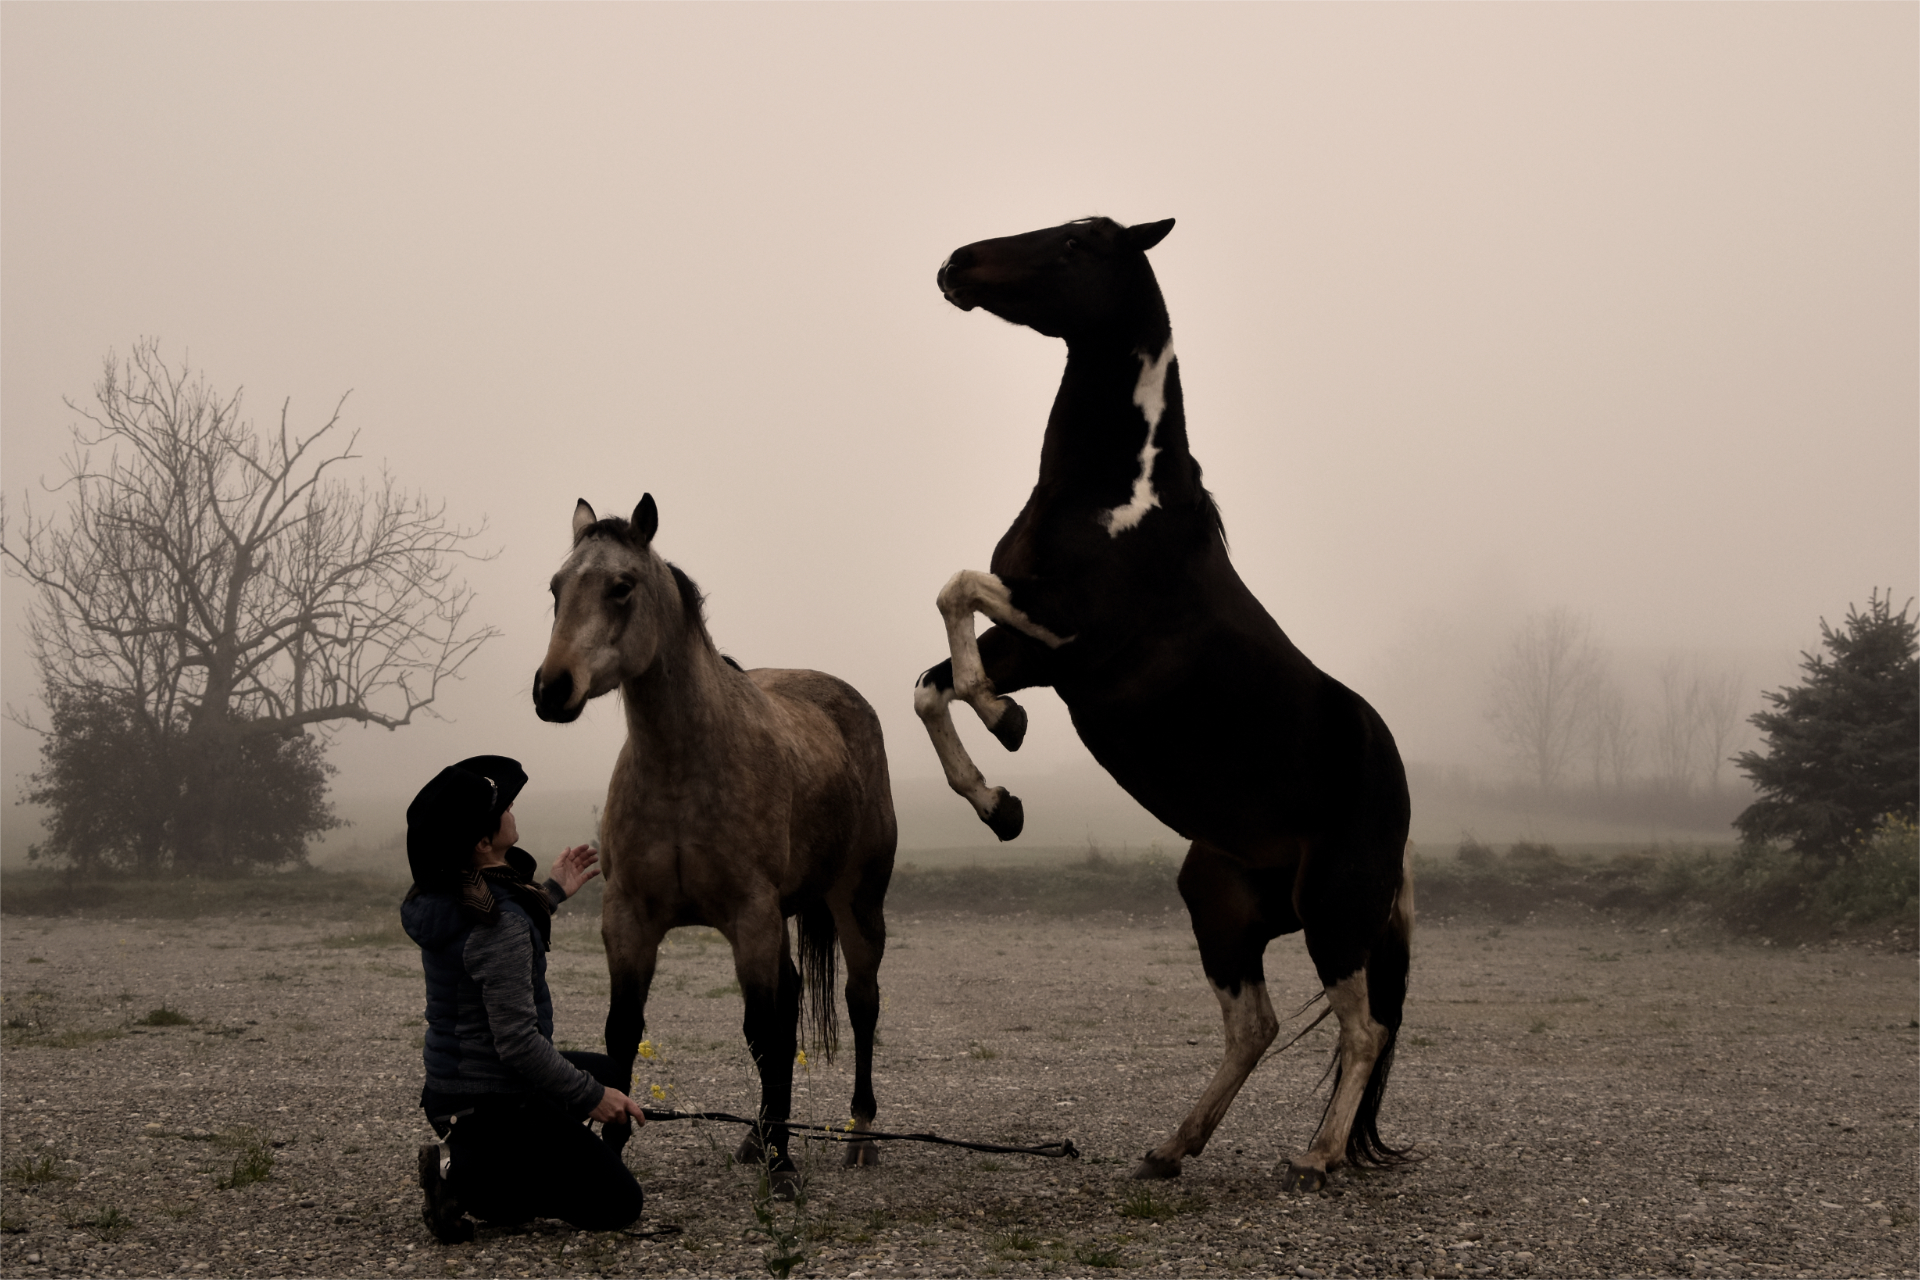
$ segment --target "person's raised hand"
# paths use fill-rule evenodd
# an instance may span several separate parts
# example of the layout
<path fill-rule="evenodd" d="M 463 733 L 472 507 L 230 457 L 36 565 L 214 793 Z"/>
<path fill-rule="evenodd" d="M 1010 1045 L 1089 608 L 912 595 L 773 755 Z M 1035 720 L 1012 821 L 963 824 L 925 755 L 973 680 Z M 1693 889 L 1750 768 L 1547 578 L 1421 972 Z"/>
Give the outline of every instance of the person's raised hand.
<path fill-rule="evenodd" d="M 561 887 L 567 896 L 571 897 L 580 887 L 599 874 L 597 866 L 598 852 L 591 844 L 583 844 L 567 848 L 561 853 L 552 867 L 550 875 Z"/>

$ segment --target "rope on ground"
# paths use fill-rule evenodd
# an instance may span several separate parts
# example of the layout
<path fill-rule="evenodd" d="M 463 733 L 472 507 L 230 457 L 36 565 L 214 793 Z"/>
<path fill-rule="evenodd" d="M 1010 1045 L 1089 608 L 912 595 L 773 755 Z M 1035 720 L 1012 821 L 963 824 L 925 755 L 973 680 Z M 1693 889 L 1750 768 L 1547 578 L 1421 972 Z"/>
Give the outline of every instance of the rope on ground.
<path fill-rule="evenodd" d="M 1077 1159 L 1080 1153 L 1071 1141 L 1066 1139 L 1032 1146 L 1000 1145 L 948 1138 L 932 1133 L 905 1134 L 844 1129 L 829 1126 L 788 1122 L 785 1127 L 811 1140 L 843 1143 L 865 1141 L 909 1141 L 957 1147 L 987 1153 L 1024 1154 L 1055 1158 Z M 643 1109 L 647 1121 L 703 1120 L 756 1126 L 760 1121 L 722 1112 L 689 1112 Z"/>

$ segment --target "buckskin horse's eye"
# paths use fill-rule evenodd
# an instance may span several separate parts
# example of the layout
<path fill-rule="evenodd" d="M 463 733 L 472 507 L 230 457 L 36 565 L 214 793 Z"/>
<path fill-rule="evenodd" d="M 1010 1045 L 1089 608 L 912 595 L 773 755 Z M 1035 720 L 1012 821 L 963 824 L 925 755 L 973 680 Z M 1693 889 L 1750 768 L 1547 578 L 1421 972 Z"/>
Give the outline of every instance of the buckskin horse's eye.
<path fill-rule="evenodd" d="M 615 603 L 625 603 L 630 597 L 633 590 L 633 583 L 624 581 L 615 581 L 609 589 L 609 596 Z"/>

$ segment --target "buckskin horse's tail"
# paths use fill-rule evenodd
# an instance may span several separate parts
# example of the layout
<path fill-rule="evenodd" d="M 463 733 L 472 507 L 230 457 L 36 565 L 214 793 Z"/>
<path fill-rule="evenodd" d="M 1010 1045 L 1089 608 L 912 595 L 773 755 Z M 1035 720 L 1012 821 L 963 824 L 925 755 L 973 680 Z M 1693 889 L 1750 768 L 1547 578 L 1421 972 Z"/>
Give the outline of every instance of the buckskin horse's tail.
<path fill-rule="evenodd" d="M 837 1049 L 837 1011 L 835 999 L 837 930 L 831 909 L 823 902 L 816 902 L 798 913 L 798 965 L 802 980 L 802 1020 L 804 1024 L 805 1043 L 831 1061 Z"/>
<path fill-rule="evenodd" d="M 1387 1029 L 1387 1039 L 1372 1068 L 1348 1137 L 1346 1152 L 1348 1163 L 1389 1166 L 1405 1162 L 1412 1148 L 1393 1148 L 1380 1139 L 1378 1117 L 1394 1058 L 1410 970 L 1410 945 L 1415 913 L 1412 850 L 1410 841 L 1403 850 L 1403 878 L 1391 907 L 1385 931 L 1372 950 L 1366 964 L 1367 988 L 1371 1016 Z"/>

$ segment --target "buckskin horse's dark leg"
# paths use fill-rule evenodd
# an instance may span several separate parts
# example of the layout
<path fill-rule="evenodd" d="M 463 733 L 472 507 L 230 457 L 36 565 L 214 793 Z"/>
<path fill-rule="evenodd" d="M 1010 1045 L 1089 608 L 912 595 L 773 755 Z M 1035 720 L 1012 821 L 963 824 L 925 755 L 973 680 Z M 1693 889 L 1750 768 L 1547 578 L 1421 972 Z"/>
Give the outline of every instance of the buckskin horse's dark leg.
<path fill-rule="evenodd" d="M 757 1123 L 738 1148 L 735 1158 L 741 1164 L 767 1162 L 772 1192 L 784 1198 L 792 1196 L 795 1185 L 788 1127 L 802 983 L 788 950 L 785 923 L 775 903 L 758 909 L 745 911 L 735 923 L 734 954 L 744 1002 L 743 1033 L 761 1079 L 762 1094 Z"/>
<path fill-rule="evenodd" d="M 836 924 L 848 970 L 845 995 L 855 1042 L 855 1078 L 851 1104 L 854 1133 L 871 1130 L 878 1109 L 872 1085 L 872 1067 L 880 1000 L 877 972 L 885 951 L 886 931 L 882 908 L 885 886 L 884 881 L 869 900 L 857 896 L 851 906 L 835 909 Z M 879 1164 L 878 1145 L 867 1141 L 849 1143 L 844 1162 L 848 1167 Z"/>
<path fill-rule="evenodd" d="M 610 891 L 603 903 L 602 933 L 610 975 L 611 995 L 604 1036 L 617 1087 L 631 1096 L 633 1092 L 633 1068 L 645 1030 L 645 1005 L 656 966 L 658 947 L 665 932 L 651 921 L 637 918 L 622 896 Z M 630 1120 L 602 1125 L 602 1140 L 617 1153 L 631 1137 Z"/>

